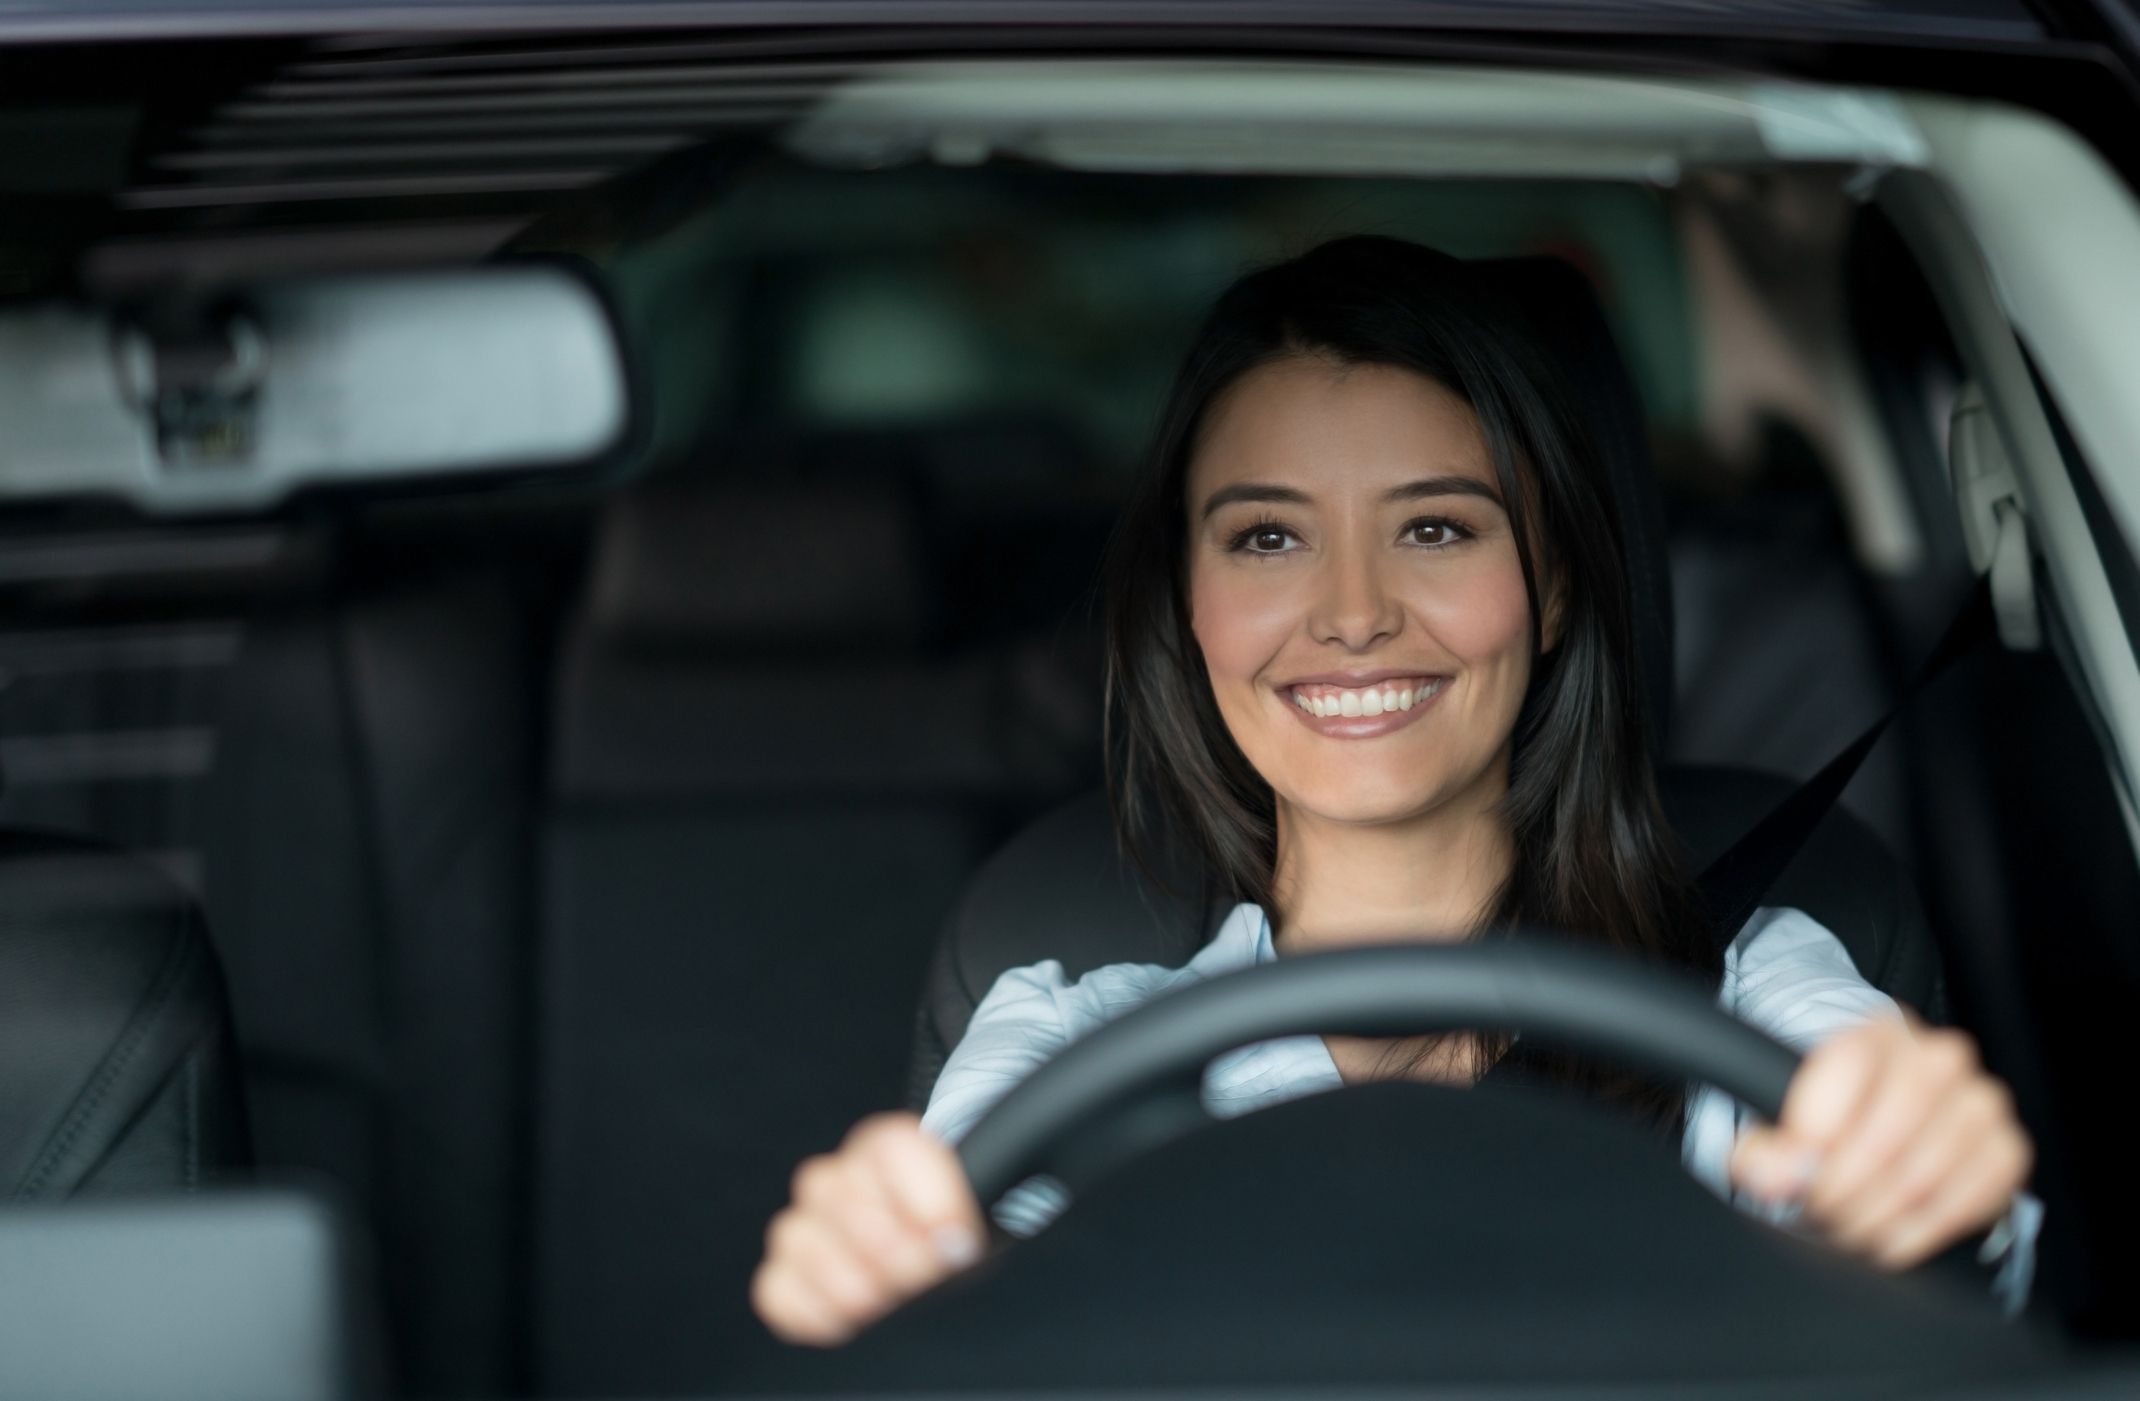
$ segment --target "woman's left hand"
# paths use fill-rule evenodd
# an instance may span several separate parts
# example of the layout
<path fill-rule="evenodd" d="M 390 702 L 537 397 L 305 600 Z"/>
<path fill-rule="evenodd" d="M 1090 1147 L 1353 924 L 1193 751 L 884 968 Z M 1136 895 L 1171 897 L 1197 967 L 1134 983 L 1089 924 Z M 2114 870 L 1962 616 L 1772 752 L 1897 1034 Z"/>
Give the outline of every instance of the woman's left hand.
<path fill-rule="evenodd" d="M 1902 1020 L 1885 1019 L 1832 1037 L 1809 1053 L 1791 1082 L 1779 1125 L 1753 1130 L 1740 1139 L 1731 1162 L 1732 1182 L 1764 1200 L 1801 1199 L 1806 1220 L 1843 1248 L 1891 1269 L 1909 1268 L 1999 1220 L 2028 1178 L 2034 1149 L 2004 1084 L 1981 1068 L 1972 1039 L 1958 1031 L 1930 1028 L 1905 1011 Z"/>

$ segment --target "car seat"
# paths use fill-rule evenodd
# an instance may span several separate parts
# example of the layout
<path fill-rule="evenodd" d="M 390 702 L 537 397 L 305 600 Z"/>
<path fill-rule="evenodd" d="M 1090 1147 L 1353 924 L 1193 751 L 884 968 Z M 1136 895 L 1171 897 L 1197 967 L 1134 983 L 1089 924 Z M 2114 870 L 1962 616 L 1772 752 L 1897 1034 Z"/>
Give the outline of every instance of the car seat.
<path fill-rule="evenodd" d="M 88 841 L 54 835 L 0 832 L 0 1196 L 17 1203 L 60 1200 L 80 1194 L 197 1186 L 246 1161 L 246 1129 L 221 970 L 194 901 L 153 866 Z"/>

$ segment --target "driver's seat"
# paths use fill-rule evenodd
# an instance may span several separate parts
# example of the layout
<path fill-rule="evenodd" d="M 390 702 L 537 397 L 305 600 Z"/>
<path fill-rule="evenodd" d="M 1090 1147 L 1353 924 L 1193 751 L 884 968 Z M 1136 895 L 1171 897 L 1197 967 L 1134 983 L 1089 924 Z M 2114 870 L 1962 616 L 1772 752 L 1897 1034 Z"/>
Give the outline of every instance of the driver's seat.
<path fill-rule="evenodd" d="M 1141 876 L 1116 841 L 1104 796 L 1094 792 L 1045 815 L 1007 844 L 976 873 L 940 938 L 923 993 L 910 1078 L 910 1101 L 924 1105 L 950 1048 L 962 1037 L 973 1009 L 1001 972 L 1052 957 L 1069 978 L 1119 961 L 1179 965 L 1209 938 L 1228 908 L 1183 852 L 1158 863 L 1172 894 Z M 1672 693 L 1672 604 L 1661 499 L 1650 461 L 1639 401 L 1593 291 L 1571 264 L 1544 257 L 1480 263 L 1518 306 L 1545 350 L 1560 362 L 1611 480 L 1626 546 L 1641 681 L 1653 752 L 1664 753 Z M 1866 979 L 1936 1022 L 1946 1013 L 1938 954 L 1909 880 L 1883 842 L 1861 821 L 1839 808 L 1831 809 L 1763 901 L 1803 909 L 1837 935 Z M 1667 765 L 1658 773 L 1664 805 L 1698 872 L 1797 787 L 1793 780 L 1747 769 Z"/>

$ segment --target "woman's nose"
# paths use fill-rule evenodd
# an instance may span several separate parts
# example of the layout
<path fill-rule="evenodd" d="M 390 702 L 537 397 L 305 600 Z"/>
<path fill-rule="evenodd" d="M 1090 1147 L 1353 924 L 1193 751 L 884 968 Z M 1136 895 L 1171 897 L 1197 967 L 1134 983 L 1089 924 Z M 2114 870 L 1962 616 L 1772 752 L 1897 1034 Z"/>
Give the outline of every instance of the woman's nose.
<path fill-rule="evenodd" d="M 1334 562 L 1327 571 L 1309 626 L 1317 641 L 1333 643 L 1355 652 L 1365 651 L 1396 635 L 1402 625 L 1403 613 L 1394 594 L 1386 587 L 1372 558 L 1354 558 Z"/>

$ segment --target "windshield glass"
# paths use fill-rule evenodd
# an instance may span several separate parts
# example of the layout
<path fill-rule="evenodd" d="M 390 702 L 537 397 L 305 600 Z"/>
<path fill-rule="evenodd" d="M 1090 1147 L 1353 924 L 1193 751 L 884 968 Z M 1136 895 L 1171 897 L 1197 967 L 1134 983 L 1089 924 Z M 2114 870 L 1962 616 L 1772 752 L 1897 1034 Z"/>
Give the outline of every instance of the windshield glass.
<path fill-rule="evenodd" d="M 195 1181 L 261 1179 L 331 1194 L 366 1244 L 388 1387 L 445 1396 L 740 1393 L 801 1355 L 770 1331 L 755 1276 L 772 1222 L 868 1115 L 930 1111 L 929 1134 L 960 1139 L 1012 1083 L 1102 1022 L 1202 978 L 1312 952 L 1288 854 L 1325 776 L 1352 772 L 1318 746 L 1426 733 L 1476 694 L 1501 698 L 1504 771 L 1549 727 L 1536 700 L 1566 635 L 1608 639 L 1658 926 L 1702 931 L 1711 862 L 1894 706 L 1905 717 L 1749 894 L 1745 929 L 1816 944 L 1840 980 L 1798 1000 L 1761 997 L 1739 928 L 1654 960 L 1702 983 L 1704 1004 L 1776 1037 L 1807 1007 L 1904 1005 L 1972 1046 L 2039 1157 L 1953 1246 L 1995 1328 L 1994 1302 L 2080 1336 L 2125 1336 L 2133 1301 L 2115 1258 L 2135 1240 L 2094 1094 L 2118 1049 L 2102 1039 L 2133 985 L 2128 904 L 2139 891 L 2113 776 L 2060 655 L 1982 642 L 1920 703 L 1911 685 L 1984 565 L 1957 509 L 1951 449 L 1973 376 L 1917 251 L 1875 195 L 1882 179 L 1926 161 L 1907 92 L 1473 67 L 755 58 L 690 34 L 565 42 L 371 39 L 216 48 L 215 81 L 144 78 L 138 54 L 102 87 L 0 111 L 0 317 L 56 307 L 157 329 L 148 352 L 177 397 L 112 405 L 240 423 L 213 340 L 237 293 L 266 281 L 478 268 L 567 268 L 622 346 L 617 430 L 477 473 L 212 494 L 214 509 L 159 510 L 9 470 L 0 422 L 0 832 L 42 861 L 34 898 L 57 925 L 122 906 L 186 925 L 216 971 L 201 976 L 224 1059 L 142 1087 L 139 1124 L 173 1128 Z M 1483 1144 L 1589 1144 L 1581 1156 L 1507 1172 L 1509 1252 L 1530 1197 L 1578 1181 L 1569 1221 L 1615 1211 L 1731 1234 L 1794 1226 L 1791 1212 L 1703 1215 L 1748 1204 L 1730 1157 L 1751 1121 L 1686 1066 L 1607 1130 L 1567 1108 L 1398 1107 L 1393 1182 L 1437 1113 Z M 1479 373 L 1517 388 L 1450 394 L 1369 330 L 1356 343 L 1297 288 L 1281 346 L 1210 320 L 1243 276 L 1340 240 L 1395 240 L 1481 267 Z M 1413 618 L 1447 617 L 1435 641 L 1404 652 L 1341 589 L 1295 609 L 1276 634 L 1282 575 L 1329 540 L 1394 539 Z M 1388 1036 L 1306 1034 L 1230 1084 L 1487 1079 L 1426 1052 L 1388 1074 Z M 1005 1261 L 1075 1256 L 1084 1180 L 974 1223 L 1006 1300 L 1054 1296 Z M 1233 775 L 1155 807 L 1141 867 L 1112 840 L 1124 753 Z M 1232 1185 L 1194 1136 L 1121 1170 L 1164 1201 L 1189 1194 L 1255 1218 L 1253 1156 Z M 1576 897 L 1554 904 L 1510 876 L 1477 928 L 1552 926 L 1562 936 L 1652 907 Z M 1348 1119 L 1237 1132 L 1326 1208 L 1341 1189 L 1316 1185 L 1315 1134 L 1379 1141 Z M 1056 1017 L 993 1048 L 1001 1084 L 943 1109 L 977 1072 L 960 1042 L 1022 988 Z M 497 347 L 427 371 L 441 405 L 424 442 L 475 455 L 454 407 L 483 403 Z M 1176 730 L 1123 718 L 1126 659 L 1172 656 Z M 125 1123 L 64 1192 L 192 1184 L 135 1165 Z M 103 1025 L 55 990 L 27 1047 L 89 1058 Z M 307 401 L 339 429 L 434 410 L 430 395 L 363 393 Z M 1175 1218 L 1093 1195 L 1092 1241 L 1149 1238 L 1156 1259 Z M 1 1126 L 53 1184 L 48 1144 L 76 1089 Z M 1992 30 L 2030 22 L 2000 6 L 1885 7 L 1911 24 Z M 1246 1257 L 1357 1235 L 1223 1232 Z M 1520 658 L 1523 675 L 1449 690 L 1477 657 Z M 1126 597 L 1180 626 L 1137 652 Z M 1468 273 L 1407 307 L 1467 317 Z M 245 471 L 244 460 L 143 461 L 142 471 Z M 916 1356 L 963 1357 L 956 1334 L 917 1334 Z M 1566 721 L 1567 744 L 1596 744 L 1607 720 Z M 1492 1180 L 1492 1152 L 1436 1170 Z"/>

